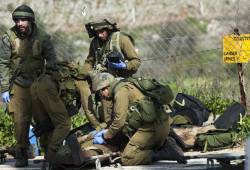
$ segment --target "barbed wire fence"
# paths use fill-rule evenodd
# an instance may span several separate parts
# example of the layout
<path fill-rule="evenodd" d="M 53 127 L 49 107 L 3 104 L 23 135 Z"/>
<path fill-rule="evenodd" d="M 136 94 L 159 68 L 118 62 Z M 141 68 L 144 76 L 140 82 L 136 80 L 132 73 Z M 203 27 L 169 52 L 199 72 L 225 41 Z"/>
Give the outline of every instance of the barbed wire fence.
<path fill-rule="evenodd" d="M 78 57 L 83 61 L 87 55 L 90 40 L 84 28 L 84 24 L 90 21 L 102 18 L 107 18 L 115 20 L 124 32 L 128 32 L 135 38 L 136 46 L 139 50 L 139 55 L 141 56 L 142 64 L 137 74 L 141 76 L 148 76 L 157 78 L 172 84 L 177 92 L 192 88 L 198 91 L 207 91 L 213 93 L 219 93 L 221 96 L 239 101 L 240 96 L 239 87 L 239 83 L 236 64 L 227 64 L 223 62 L 223 53 L 222 44 L 223 36 L 234 32 L 234 28 L 238 28 L 240 33 L 249 33 L 250 29 L 249 23 L 250 19 L 249 13 L 250 1 L 246 0 L 192 0 L 188 1 L 154 0 L 142 1 L 138 0 L 100 1 L 81 0 L 69 1 L 63 0 L 59 1 L 51 0 L 42 1 L 38 0 L 34 1 L 26 0 L 12 0 L 6 1 L 0 0 L 1 4 L 0 10 L 0 14 L 3 19 L 0 23 L 2 27 L 0 29 L 1 33 L 12 25 L 11 16 L 11 11 L 17 6 L 24 2 L 31 6 L 36 13 L 39 22 L 47 31 L 51 33 L 56 45 L 57 55 L 65 58 Z M 250 96 L 250 83 L 249 68 L 244 64 L 246 91 L 248 96 Z M 250 104 L 250 97 L 247 99 L 248 107 Z"/>

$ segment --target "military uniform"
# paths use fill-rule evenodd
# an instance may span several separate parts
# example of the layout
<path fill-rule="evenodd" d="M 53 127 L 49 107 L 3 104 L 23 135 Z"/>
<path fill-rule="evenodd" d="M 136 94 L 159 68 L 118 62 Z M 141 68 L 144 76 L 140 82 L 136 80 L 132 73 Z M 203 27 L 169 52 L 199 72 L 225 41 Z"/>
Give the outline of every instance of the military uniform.
<path fill-rule="evenodd" d="M 150 120 L 150 117 L 146 118 L 151 121 L 142 120 L 141 116 L 144 113 L 136 109 L 136 103 L 143 102 L 148 102 L 152 104 L 152 101 L 146 100 L 146 96 L 142 94 L 142 92 L 129 82 L 126 82 L 117 80 L 112 82 L 109 87 L 108 85 L 109 97 L 113 104 L 112 117 L 112 122 L 108 129 L 104 134 L 103 138 L 104 138 L 107 144 L 101 145 L 94 145 L 95 147 L 100 149 L 106 152 L 112 152 L 109 146 L 115 144 L 121 151 L 122 149 L 121 160 L 123 165 L 129 165 L 148 164 L 153 161 L 153 156 L 154 150 L 158 149 L 163 146 L 164 142 L 168 135 L 169 131 L 169 115 L 164 112 L 161 108 L 157 108 L 153 105 L 151 105 L 154 109 L 150 108 L 150 111 L 155 109 L 156 111 L 149 114 L 157 114 L 157 118 L 153 120 Z M 124 145 L 124 139 L 125 135 L 129 141 Z M 120 139 L 120 143 L 124 146 L 119 145 L 119 142 L 115 142 Z"/>
<path fill-rule="evenodd" d="M 88 71 L 96 70 L 101 72 L 105 71 L 106 73 L 107 71 L 113 75 L 119 77 L 129 77 L 133 75 L 138 69 L 141 63 L 140 58 L 139 58 L 134 46 L 128 36 L 125 35 L 119 32 L 115 32 L 110 34 L 110 36 L 108 40 L 104 42 L 100 40 L 96 37 L 92 40 L 90 46 L 89 53 L 85 61 L 84 68 Z M 118 71 L 119 70 L 114 70 L 110 69 L 105 65 L 106 55 L 116 48 L 114 42 L 110 41 L 113 39 L 117 39 L 116 36 L 119 36 L 119 40 L 115 40 L 119 43 L 120 50 L 122 53 L 126 62 L 126 68 Z"/>
<path fill-rule="evenodd" d="M 112 93 L 114 103 L 113 110 L 114 116 L 113 121 L 104 137 L 105 139 L 110 140 L 122 129 L 124 134 L 130 138 L 128 143 L 124 149 L 122 153 L 122 157 L 121 158 L 123 165 L 127 165 L 148 164 L 152 162 L 152 156 L 153 150 L 158 148 L 162 146 L 169 132 L 169 116 L 164 113 L 158 116 L 161 120 L 150 122 L 142 122 L 138 129 L 134 129 L 131 131 L 125 130 L 127 125 L 130 130 L 131 124 L 129 119 L 134 119 L 128 115 L 130 107 L 136 102 L 142 100 L 145 96 L 135 87 L 129 83 L 122 83 L 114 89 L 114 84 L 110 86 L 110 91 L 113 91 L 113 95 Z M 157 110 L 158 113 L 163 111 Z"/>
<path fill-rule="evenodd" d="M 70 118 L 67 110 L 65 105 L 62 100 L 61 100 L 57 83 L 50 75 L 44 74 L 35 81 L 32 85 L 31 90 L 31 94 L 33 103 L 34 115 L 34 119 L 38 127 L 38 128 L 42 128 L 46 127 L 50 123 L 52 123 L 54 128 L 49 131 L 42 133 L 40 141 L 42 147 L 46 149 L 46 153 L 49 152 L 57 152 L 63 141 L 69 133 L 71 126 Z"/>
<path fill-rule="evenodd" d="M 115 26 L 110 24 L 107 20 L 102 21 L 104 22 L 98 23 L 94 23 L 100 28 L 109 28 L 111 31 L 106 41 L 101 40 L 96 36 L 96 32 L 92 30 L 98 28 L 96 27 L 89 30 L 87 29 L 89 32 L 90 37 L 95 36 L 91 42 L 88 55 L 86 59 L 84 64 L 83 69 L 86 73 L 88 72 L 92 72 L 96 73 L 101 72 L 108 72 L 117 77 L 129 77 L 136 73 L 141 63 L 140 59 L 137 53 L 133 44 L 128 36 L 120 32 Z M 122 57 L 126 64 L 126 68 L 117 70 L 118 69 L 113 69 L 108 67 L 107 60 L 107 55 L 116 50 L 122 55 Z M 111 107 L 109 103 L 104 100 L 101 100 L 102 106 L 100 113 L 104 120 L 105 118 L 105 123 L 108 123 L 110 120 L 106 106 Z M 85 83 L 82 87 L 85 92 L 83 99 L 87 99 L 90 95 L 90 89 L 89 84 Z M 89 108 L 84 108 L 84 112 L 88 113 L 93 103 L 90 103 Z M 100 119 L 99 122 L 95 120 L 96 121 L 90 121 L 96 128 L 96 124 L 100 124 Z M 86 24 L 86 28 L 88 28 L 88 24 Z M 84 104 L 87 101 L 83 101 Z M 93 23 L 89 23 L 90 25 Z M 93 35 L 90 34 L 92 32 Z"/>
<path fill-rule="evenodd" d="M 10 113 L 14 115 L 15 137 L 17 142 L 16 147 L 18 151 L 17 160 L 24 159 L 26 163 L 17 165 L 15 166 L 26 166 L 27 164 L 26 149 L 29 145 L 28 135 L 31 118 L 31 98 L 30 87 L 34 80 L 36 78 L 42 73 L 45 67 L 45 60 L 48 66 L 52 66 L 55 60 L 55 53 L 49 36 L 44 32 L 37 28 L 34 22 L 34 14 L 31 8 L 25 5 L 22 5 L 13 12 L 13 20 L 21 18 L 28 19 L 32 24 L 32 31 L 29 35 L 25 35 L 19 32 L 17 25 L 8 30 L 3 36 L 0 42 L 0 64 L 1 74 L 0 72 L 1 90 L 2 94 L 5 92 L 10 92 L 11 99 L 8 108 Z"/>

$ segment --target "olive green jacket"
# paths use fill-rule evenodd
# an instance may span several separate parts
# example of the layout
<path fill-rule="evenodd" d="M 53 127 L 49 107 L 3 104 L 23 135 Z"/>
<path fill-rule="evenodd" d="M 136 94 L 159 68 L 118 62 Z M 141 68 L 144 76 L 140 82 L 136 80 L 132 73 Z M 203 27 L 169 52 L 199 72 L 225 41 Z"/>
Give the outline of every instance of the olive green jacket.
<path fill-rule="evenodd" d="M 124 126 L 127 119 L 129 108 L 129 106 L 133 103 L 142 99 L 145 97 L 142 93 L 142 92 L 138 90 L 135 86 L 128 82 L 122 82 L 117 85 L 116 86 L 117 82 L 116 80 L 109 88 L 109 92 L 111 92 L 110 96 L 112 97 L 113 105 L 113 119 L 111 124 L 109 127 L 107 132 L 104 137 L 106 139 L 110 139 L 114 136 L 120 131 L 121 131 Z"/>
<path fill-rule="evenodd" d="M 14 76 L 15 77 L 21 76 L 25 79 L 31 79 L 31 83 L 45 68 L 45 62 L 47 66 L 53 67 L 53 66 L 56 61 L 56 57 L 54 49 L 50 39 L 50 36 L 43 31 L 37 28 L 34 23 L 31 35 L 27 37 L 21 35 L 18 30 L 15 26 L 8 30 L 2 37 L 0 41 L 0 69 L 1 71 L 0 76 L 1 88 L 1 92 L 7 91 L 9 88 L 9 84 L 12 80 Z"/>
<path fill-rule="evenodd" d="M 136 51 L 135 52 L 135 48 L 129 38 L 129 37 L 121 33 L 120 32 L 119 43 L 120 49 L 123 54 L 125 60 L 127 65 L 126 69 L 119 71 L 118 75 L 115 76 L 126 77 L 132 76 L 132 74 L 136 73 L 141 63 L 141 61 Z M 96 69 L 97 65 L 98 64 L 102 64 L 103 58 L 106 55 L 104 54 L 110 52 L 110 44 L 112 36 L 116 33 L 112 33 L 107 41 L 103 42 L 96 37 L 92 40 L 90 45 L 89 52 L 89 53 L 85 61 L 84 68 L 86 72 Z M 107 67 L 106 69 L 105 67 L 103 71 L 107 71 Z M 100 53 L 101 50 L 104 53 Z"/>

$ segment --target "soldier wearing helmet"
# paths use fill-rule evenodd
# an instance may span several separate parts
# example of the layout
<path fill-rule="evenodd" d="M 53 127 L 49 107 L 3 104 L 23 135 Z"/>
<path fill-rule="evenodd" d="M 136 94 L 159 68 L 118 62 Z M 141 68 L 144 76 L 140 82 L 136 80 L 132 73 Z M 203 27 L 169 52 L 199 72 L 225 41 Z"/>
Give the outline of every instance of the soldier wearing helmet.
<path fill-rule="evenodd" d="M 94 137 L 92 144 L 99 149 L 103 150 L 105 152 L 112 152 L 112 149 L 108 149 L 110 145 L 115 146 L 121 150 L 121 160 L 123 165 L 129 165 L 148 164 L 152 162 L 164 158 L 158 156 L 156 149 L 162 147 L 169 133 L 169 115 L 164 112 L 163 108 L 158 108 L 136 87 L 125 79 L 114 78 L 111 74 L 103 72 L 95 75 L 92 79 L 92 90 L 100 94 L 104 98 L 112 102 L 112 121 L 109 127 L 98 132 Z M 149 121 L 142 119 L 142 115 L 150 109 L 150 114 L 157 114 L 157 118 Z M 88 151 L 92 155 L 99 154 L 93 150 Z M 82 145 L 86 148 L 90 143 Z M 165 154 L 170 154 L 165 152 Z"/>
<path fill-rule="evenodd" d="M 131 38 L 127 35 L 121 32 L 120 31 L 116 24 L 106 19 L 96 22 L 91 22 L 86 24 L 85 26 L 90 38 L 93 38 L 90 45 L 89 49 L 89 53 L 86 59 L 84 64 L 83 69 L 85 73 L 92 72 L 96 73 L 105 71 L 110 73 L 116 77 L 129 77 L 136 73 L 141 63 L 141 61 L 136 51 L 133 43 Z M 92 103 L 89 99 L 91 94 L 90 88 L 88 83 L 80 83 L 82 84 L 80 88 L 84 95 L 82 95 L 82 103 L 85 103 L 85 107 L 83 107 L 85 113 L 91 114 Z M 94 127 L 100 126 L 100 122 L 92 116 L 92 118 L 90 121 Z M 110 116 L 106 113 L 107 111 L 102 109 L 102 115 L 108 119 Z M 102 105 L 109 105 L 107 101 L 105 102 L 102 101 Z"/>
<path fill-rule="evenodd" d="M 28 135 L 31 118 L 31 109 L 32 105 L 31 99 L 30 88 L 33 82 L 43 71 L 47 67 L 52 67 L 54 64 L 56 59 L 54 49 L 50 39 L 49 35 L 37 27 L 35 23 L 35 18 L 33 10 L 28 5 L 20 5 L 13 11 L 12 16 L 15 26 L 6 31 L 6 32 L 2 37 L 0 43 L 0 67 L 1 71 L 0 76 L 2 99 L 4 103 L 8 105 L 8 109 L 9 113 L 13 114 L 15 128 L 16 148 L 16 167 L 24 167 L 28 165 L 27 154 L 27 149 L 29 145 Z"/>
<path fill-rule="evenodd" d="M 89 37 L 94 39 L 91 42 L 88 55 L 84 66 L 87 70 L 93 70 L 96 72 L 101 72 L 106 71 L 112 74 L 116 77 L 128 77 L 133 75 L 138 69 L 141 63 L 140 59 L 137 54 L 133 43 L 131 38 L 126 34 L 120 32 L 119 28 L 117 27 L 116 23 L 112 23 L 106 19 L 98 22 L 91 22 L 85 25 L 87 32 L 88 30 Z"/>

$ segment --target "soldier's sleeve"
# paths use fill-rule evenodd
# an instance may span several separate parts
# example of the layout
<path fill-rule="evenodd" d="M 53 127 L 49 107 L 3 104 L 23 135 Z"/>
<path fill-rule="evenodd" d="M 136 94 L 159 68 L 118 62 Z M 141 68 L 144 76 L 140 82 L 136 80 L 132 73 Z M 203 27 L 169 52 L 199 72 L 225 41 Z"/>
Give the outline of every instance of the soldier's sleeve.
<path fill-rule="evenodd" d="M 136 72 L 140 66 L 141 65 L 141 61 L 136 51 L 134 46 L 130 40 L 127 36 L 121 34 L 120 37 L 120 47 L 125 59 L 126 60 L 128 61 L 127 66 L 127 70 L 130 71 Z"/>
<path fill-rule="evenodd" d="M 95 41 L 91 40 L 93 41 L 91 42 L 88 55 L 84 63 L 83 70 L 87 72 L 92 70 L 94 66 L 95 62 L 95 52 L 93 42 Z"/>
<path fill-rule="evenodd" d="M 10 72 L 9 72 L 11 52 L 11 44 L 9 38 L 7 34 L 4 34 L 2 38 L 1 37 L 0 46 L 0 70 L 1 70 L 0 74 L 1 92 L 8 91 L 9 87 Z"/>
<path fill-rule="evenodd" d="M 51 37 L 49 35 L 45 35 L 45 37 L 43 41 L 42 47 L 43 49 L 42 54 L 46 60 L 46 67 L 53 68 L 54 68 L 56 63 L 57 63 L 57 60 L 55 50 L 53 45 L 51 41 Z"/>
<path fill-rule="evenodd" d="M 106 139 L 110 139 L 118 133 L 123 127 L 126 121 L 127 115 L 128 105 L 129 107 L 129 102 L 128 89 L 125 87 L 123 87 L 115 94 L 113 102 L 114 102 L 113 110 L 114 118 L 107 132 L 104 137 Z"/>
<path fill-rule="evenodd" d="M 97 119 L 94 114 L 90 112 L 86 112 L 85 114 L 87 119 L 90 123 L 95 129 L 100 125 L 100 123 Z"/>

